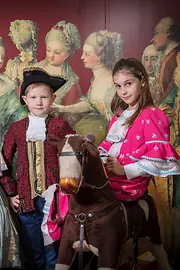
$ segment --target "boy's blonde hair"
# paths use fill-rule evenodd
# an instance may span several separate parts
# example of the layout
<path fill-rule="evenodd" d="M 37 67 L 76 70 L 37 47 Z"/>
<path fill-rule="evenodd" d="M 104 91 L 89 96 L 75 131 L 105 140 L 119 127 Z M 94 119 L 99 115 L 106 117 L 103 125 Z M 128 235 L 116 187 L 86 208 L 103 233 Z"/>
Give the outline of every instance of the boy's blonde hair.
<path fill-rule="evenodd" d="M 35 83 L 31 84 L 28 86 L 27 87 L 25 91 L 25 95 L 27 95 L 28 91 L 37 87 L 40 87 L 45 89 L 49 89 L 51 93 L 52 96 L 54 93 L 53 89 L 48 85 L 44 83 L 38 82 L 40 83 Z"/>

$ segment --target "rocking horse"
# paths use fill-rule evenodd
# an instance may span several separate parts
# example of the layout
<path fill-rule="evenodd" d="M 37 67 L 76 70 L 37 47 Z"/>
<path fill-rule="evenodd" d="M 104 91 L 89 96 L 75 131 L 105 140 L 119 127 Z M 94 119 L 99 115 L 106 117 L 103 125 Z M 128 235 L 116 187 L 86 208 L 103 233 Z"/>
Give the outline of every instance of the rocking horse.
<path fill-rule="evenodd" d="M 147 194 L 138 202 L 122 203 L 117 199 L 110 186 L 99 152 L 92 142 L 88 139 L 78 135 L 68 135 L 62 140 L 51 139 L 51 143 L 58 147 L 60 170 L 60 184 L 62 192 L 71 194 L 69 202 L 69 211 L 66 217 L 61 238 L 57 262 L 56 266 L 56 270 L 69 270 L 75 251 L 74 249 L 79 249 L 79 270 L 82 270 L 82 253 L 84 249 L 89 250 L 93 253 L 98 256 L 98 270 L 129 269 L 138 269 L 137 260 L 137 241 L 139 237 L 149 236 L 149 238 L 156 239 L 160 234 L 156 209 L 151 197 Z M 126 268 L 121 264 L 121 252 L 124 244 L 130 237 L 134 239 L 135 246 L 134 251 L 135 258 L 132 268 Z M 145 214 L 143 204 L 144 201 L 149 213 Z"/>

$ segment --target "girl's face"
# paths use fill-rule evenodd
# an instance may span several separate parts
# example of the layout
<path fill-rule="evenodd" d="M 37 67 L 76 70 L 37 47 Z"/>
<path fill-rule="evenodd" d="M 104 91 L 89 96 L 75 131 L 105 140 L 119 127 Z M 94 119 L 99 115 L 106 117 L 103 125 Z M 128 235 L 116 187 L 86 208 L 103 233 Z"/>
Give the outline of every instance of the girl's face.
<path fill-rule="evenodd" d="M 99 57 L 95 54 L 94 49 L 91 45 L 85 44 L 84 43 L 83 49 L 83 53 L 81 57 L 86 68 L 93 69 L 97 66 L 98 58 Z"/>
<path fill-rule="evenodd" d="M 64 48 L 62 44 L 62 42 L 58 41 L 48 41 L 46 44 L 46 57 L 50 65 L 51 64 L 53 66 L 57 66 L 61 65 L 64 61 L 69 55 L 67 51 Z"/>
<path fill-rule="evenodd" d="M 3 65 L 5 56 L 5 51 L 4 47 L 0 46 L 0 69 Z"/>
<path fill-rule="evenodd" d="M 122 70 L 114 75 L 114 82 L 118 96 L 128 105 L 129 109 L 136 109 L 138 104 L 138 101 L 140 96 L 142 84 L 140 80 L 133 75 L 133 74 L 128 71 L 124 70 Z"/>

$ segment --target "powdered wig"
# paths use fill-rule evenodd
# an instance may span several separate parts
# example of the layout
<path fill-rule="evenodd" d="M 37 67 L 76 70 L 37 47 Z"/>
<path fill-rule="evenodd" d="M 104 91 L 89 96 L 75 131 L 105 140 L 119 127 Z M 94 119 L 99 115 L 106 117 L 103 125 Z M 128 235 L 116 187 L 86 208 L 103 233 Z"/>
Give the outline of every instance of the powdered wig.
<path fill-rule="evenodd" d="M 74 54 L 75 50 L 80 48 L 81 45 L 80 36 L 79 32 L 77 28 L 74 24 L 64 21 L 59 21 L 47 34 L 45 40 L 45 42 L 57 40 L 61 41 L 64 48 L 68 53 L 70 57 L 71 56 Z"/>
<path fill-rule="evenodd" d="M 101 31 L 97 31 L 90 34 L 85 41 L 85 44 L 92 46 L 94 49 L 95 53 L 98 57 L 101 62 L 102 63 L 110 70 L 112 70 L 116 62 L 122 58 L 123 56 L 123 42 L 124 40 L 121 34 L 114 32 L 109 32 L 106 30 L 99 30 Z"/>
<path fill-rule="evenodd" d="M 9 35 L 16 46 L 18 50 L 23 51 L 22 45 L 20 40 L 16 37 L 15 39 L 15 33 L 18 29 L 19 28 L 23 28 L 28 29 L 31 33 L 31 39 L 32 51 L 35 56 L 37 49 L 37 43 L 38 45 L 37 38 L 38 28 L 36 23 L 34 21 L 28 20 L 16 20 L 12 22 L 11 22 L 10 26 L 10 30 Z"/>
<path fill-rule="evenodd" d="M 175 21 L 175 20 L 170 17 L 166 17 L 162 18 L 159 22 L 158 25 L 161 24 L 163 25 L 165 32 L 169 34 L 169 38 L 172 40 L 177 42 L 180 43 L 180 24 Z"/>

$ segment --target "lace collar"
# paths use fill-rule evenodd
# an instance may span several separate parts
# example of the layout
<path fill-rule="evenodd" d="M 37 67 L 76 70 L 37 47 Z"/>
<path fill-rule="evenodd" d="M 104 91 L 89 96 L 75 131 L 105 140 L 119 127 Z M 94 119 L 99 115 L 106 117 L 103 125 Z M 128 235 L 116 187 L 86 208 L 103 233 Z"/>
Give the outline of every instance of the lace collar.
<path fill-rule="evenodd" d="M 125 138 L 128 130 L 129 126 L 125 125 L 124 124 L 127 119 L 136 111 L 134 110 L 126 110 L 116 119 L 118 120 L 114 122 L 109 131 L 106 138 L 108 141 L 116 143 L 116 142 L 120 142 L 124 141 Z"/>
<path fill-rule="evenodd" d="M 46 119 L 48 115 L 44 116 L 46 117 L 41 117 L 30 115 L 29 116 L 29 123 L 28 128 L 26 134 L 26 141 L 35 141 L 40 140 L 44 142 L 46 139 Z"/>

